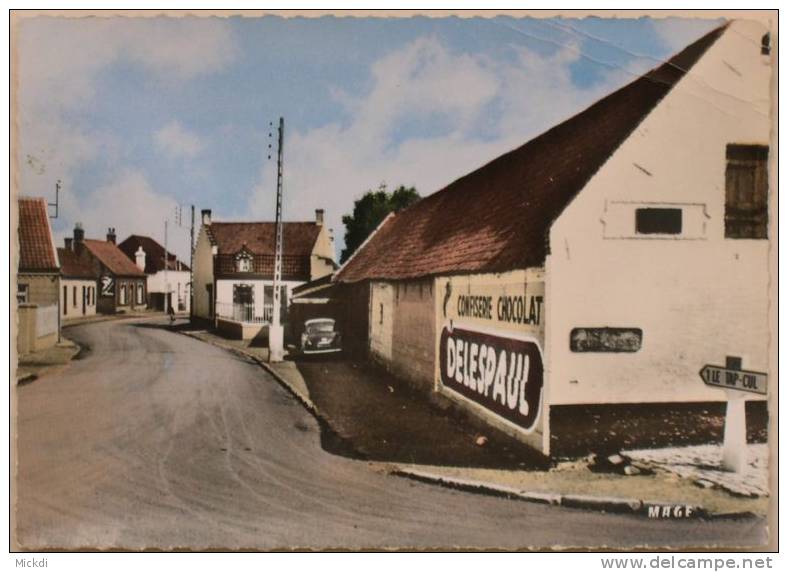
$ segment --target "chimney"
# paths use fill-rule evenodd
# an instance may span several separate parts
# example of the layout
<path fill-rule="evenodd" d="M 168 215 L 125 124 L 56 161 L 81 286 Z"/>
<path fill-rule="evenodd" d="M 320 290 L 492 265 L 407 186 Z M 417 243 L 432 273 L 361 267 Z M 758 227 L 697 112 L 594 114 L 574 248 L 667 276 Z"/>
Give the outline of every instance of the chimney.
<path fill-rule="evenodd" d="M 322 225 L 324 221 L 324 209 L 316 209 L 315 212 L 315 216 L 316 222 L 318 225 Z"/>
<path fill-rule="evenodd" d="M 73 234 L 73 249 L 76 254 L 81 254 L 83 247 L 84 234 L 84 230 L 81 223 L 77 222 L 74 227 Z"/>
<path fill-rule="evenodd" d="M 114 244 L 116 243 L 116 239 L 115 228 L 111 226 L 108 230 L 106 237 L 107 242 L 110 242 Z"/>
<path fill-rule="evenodd" d="M 201 214 L 202 224 L 207 226 L 211 224 L 211 209 L 202 209 Z"/>
<path fill-rule="evenodd" d="M 135 258 L 136 264 L 140 270 L 145 271 L 146 259 L 146 254 L 144 250 L 141 245 L 140 245 L 135 253 Z"/>
<path fill-rule="evenodd" d="M 69 237 L 65 237 L 65 246 L 66 250 L 72 251 L 73 249 L 73 238 Z"/>

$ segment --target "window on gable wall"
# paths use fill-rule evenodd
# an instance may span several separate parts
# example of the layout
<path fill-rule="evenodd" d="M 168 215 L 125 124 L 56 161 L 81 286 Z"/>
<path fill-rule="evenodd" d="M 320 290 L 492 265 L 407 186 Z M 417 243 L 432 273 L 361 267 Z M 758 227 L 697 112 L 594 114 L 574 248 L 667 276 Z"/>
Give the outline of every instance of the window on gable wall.
<path fill-rule="evenodd" d="M 682 233 L 682 209 L 678 208 L 656 208 L 651 207 L 636 209 L 636 234 L 675 234 L 677 235 Z"/>
<path fill-rule="evenodd" d="M 766 34 L 762 36 L 761 43 L 761 55 L 770 55 L 771 51 L 770 33 L 766 33 Z"/>
<path fill-rule="evenodd" d="M 18 284 L 17 291 L 17 303 L 27 303 L 29 299 L 29 284 Z"/>
<path fill-rule="evenodd" d="M 726 196 L 725 219 L 725 237 L 737 239 L 766 239 L 768 218 L 768 146 L 729 144 L 726 149 Z"/>

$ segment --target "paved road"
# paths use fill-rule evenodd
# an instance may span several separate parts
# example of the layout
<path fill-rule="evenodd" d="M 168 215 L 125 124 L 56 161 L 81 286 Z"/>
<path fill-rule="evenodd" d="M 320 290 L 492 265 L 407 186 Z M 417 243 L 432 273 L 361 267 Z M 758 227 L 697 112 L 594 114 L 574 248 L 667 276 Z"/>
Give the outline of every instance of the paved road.
<path fill-rule="evenodd" d="M 68 335 L 91 348 L 85 357 L 59 372 L 18 388 L 18 473 L 17 538 L 24 547 L 227 548 L 271 549 L 278 547 L 493 547 L 512 548 L 550 546 L 751 544 L 763 541 L 763 520 L 656 522 L 637 517 L 611 515 L 532 504 L 445 489 L 375 472 L 366 463 L 331 455 L 320 448 L 319 425 L 293 398 L 257 366 L 227 352 L 145 322 L 116 321 L 69 328 Z"/>

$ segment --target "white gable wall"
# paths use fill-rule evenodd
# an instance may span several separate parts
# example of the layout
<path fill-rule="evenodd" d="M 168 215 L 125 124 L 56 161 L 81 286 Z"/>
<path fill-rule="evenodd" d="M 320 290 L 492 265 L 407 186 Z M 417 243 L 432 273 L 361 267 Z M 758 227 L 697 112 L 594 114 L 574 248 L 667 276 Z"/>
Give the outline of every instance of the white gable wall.
<path fill-rule="evenodd" d="M 734 22 L 609 160 L 551 227 L 547 267 L 546 304 L 547 320 L 548 400 L 552 404 L 700 401 L 724 400 L 723 391 L 704 386 L 698 372 L 704 364 L 725 365 L 726 355 L 743 357 L 743 369 L 768 371 L 768 240 L 724 239 L 726 145 L 730 143 L 768 144 L 770 139 L 769 103 L 771 74 L 770 57 L 760 55 L 761 38 L 767 30 L 752 22 Z M 570 331 L 575 327 L 605 327 L 642 327 L 643 346 L 637 353 L 572 353 L 569 348 Z M 634 202 L 683 207 L 685 232 L 679 239 L 634 237 Z M 770 189 L 771 201 L 777 189 Z"/>
<path fill-rule="evenodd" d="M 205 225 L 202 225 L 198 234 L 193 260 L 194 266 L 193 270 L 194 278 L 194 309 L 193 314 L 198 317 L 206 319 L 212 317 L 212 311 L 210 297 L 208 291 L 207 286 L 213 287 L 213 248 L 207 235 L 206 229 Z"/>

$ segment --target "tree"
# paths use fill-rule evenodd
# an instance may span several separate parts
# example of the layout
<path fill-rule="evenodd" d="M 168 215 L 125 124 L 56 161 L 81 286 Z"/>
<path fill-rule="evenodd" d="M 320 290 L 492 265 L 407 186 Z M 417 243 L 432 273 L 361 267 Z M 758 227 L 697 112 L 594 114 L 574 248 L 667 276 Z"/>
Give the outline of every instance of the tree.
<path fill-rule="evenodd" d="M 386 191 L 386 185 L 382 183 L 377 191 L 368 190 L 361 198 L 355 201 L 352 215 L 343 215 L 342 221 L 346 228 L 345 237 L 345 247 L 341 253 L 340 262 L 344 263 L 358 248 L 377 227 L 389 213 L 398 211 L 418 201 L 421 197 L 414 187 L 407 188 L 401 185 L 392 192 Z"/>

